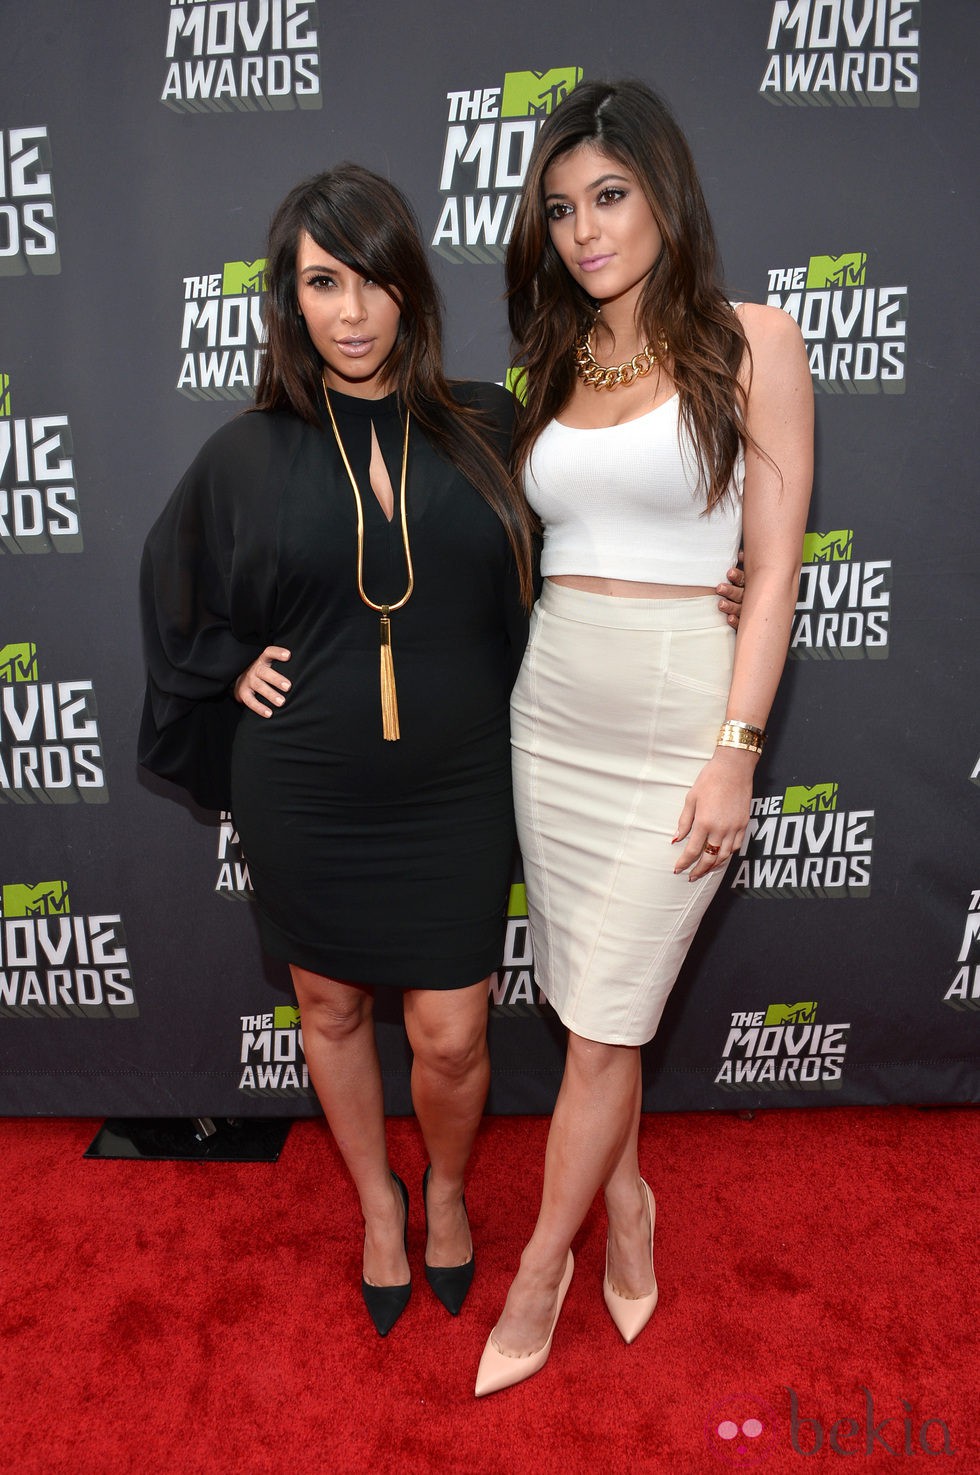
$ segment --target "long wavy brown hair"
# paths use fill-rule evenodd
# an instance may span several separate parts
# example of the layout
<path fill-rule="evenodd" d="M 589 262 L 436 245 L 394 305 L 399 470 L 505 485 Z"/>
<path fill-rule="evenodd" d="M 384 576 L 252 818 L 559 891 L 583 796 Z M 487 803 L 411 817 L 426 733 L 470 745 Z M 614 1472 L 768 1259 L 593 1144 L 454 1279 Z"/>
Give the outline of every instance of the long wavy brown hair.
<path fill-rule="evenodd" d="M 300 234 L 305 230 L 320 247 L 351 269 L 385 288 L 401 309 L 397 340 L 386 367 L 385 386 L 394 391 L 434 446 L 471 483 L 500 518 L 514 554 L 523 602 L 529 609 L 533 598 L 533 539 L 536 523 L 507 468 L 504 454 L 493 444 L 494 429 L 482 413 L 455 398 L 442 366 L 442 305 L 412 208 L 400 190 L 388 180 L 357 164 L 343 163 L 296 186 L 277 208 L 271 223 L 267 248 L 265 313 L 266 343 L 255 398 L 255 410 L 290 410 L 312 425 L 323 426 L 322 361 L 298 309 L 296 262 Z"/>
<path fill-rule="evenodd" d="M 637 302 L 637 325 L 645 342 L 667 339 L 670 373 L 678 391 L 682 418 L 696 451 L 707 510 L 728 496 L 740 451 L 750 441 L 744 425 L 745 395 L 737 375 L 748 346 L 742 328 L 721 287 L 715 237 L 687 140 L 663 101 L 638 81 L 581 83 L 542 125 L 532 154 L 506 260 L 508 309 L 516 362 L 525 371 L 526 409 L 515 437 L 514 460 L 519 474 L 542 430 L 569 400 L 575 383 L 573 348 L 594 322 L 597 304 L 569 275 L 551 241 L 544 205 L 544 176 L 556 160 L 586 143 L 597 147 L 635 174 L 652 211 L 664 245 Z"/>

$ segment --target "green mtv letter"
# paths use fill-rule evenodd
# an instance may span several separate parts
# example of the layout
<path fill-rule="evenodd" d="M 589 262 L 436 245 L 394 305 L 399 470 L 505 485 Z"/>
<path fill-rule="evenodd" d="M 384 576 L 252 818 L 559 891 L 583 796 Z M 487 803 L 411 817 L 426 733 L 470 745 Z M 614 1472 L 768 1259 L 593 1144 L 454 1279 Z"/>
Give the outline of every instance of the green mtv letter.
<path fill-rule="evenodd" d="M 2 888 L 2 913 L 5 918 L 56 915 L 66 915 L 70 913 L 68 886 L 67 881 L 55 880 L 28 885 L 23 883 L 5 884 Z"/>
<path fill-rule="evenodd" d="M 13 684 L 11 683 L 37 681 L 37 646 L 30 642 L 7 644 L 0 648 L 0 683 Z"/>
<path fill-rule="evenodd" d="M 10 388 L 10 375 L 0 372 L 0 417 L 9 417 L 11 413 Z"/>
<path fill-rule="evenodd" d="M 775 1026 L 787 1024 L 806 1024 L 814 1022 L 817 1006 L 815 1000 L 788 1005 L 775 1004 L 768 1006 L 764 1021 L 765 1026 Z"/>
<path fill-rule="evenodd" d="M 501 117 L 527 117 L 541 114 L 550 115 L 556 106 L 566 98 L 582 78 L 584 69 L 576 67 L 565 67 L 540 73 L 533 71 L 509 72 L 505 74 L 501 110 Z"/>
<path fill-rule="evenodd" d="M 228 262 L 223 266 L 222 295 L 244 295 L 250 293 L 258 293 L 264 290 L 266 259 L 251 261 Z"/>
<path fill-rule="evenodd" d="M 526 887 L 524 883 L 516 883 L 511 886 L 507 913 L 509 917 L 527 917 Z"/>
<path fill-rule="evenodd" d="M 853 529 L 840 529 L 825 533 L 809 532 L 804 535 L 802 562 L 806 564 L 825 563 L 840 561 L 850 561 L 852 557 Z"/>
<path fill-rule="evenodd" d="M 527 377 L 525 368 L 521 366 L 513 366 L 507 369 L 505 380 L 505 387 L 522 403 L 526 400 L 527 388 Z"/>
<path fill-rule="evenodd" d="M 782 814 L 815 813 L 836 810 L 838 794 L 838 783 L 828 782 L 811 786 L 790 786 L 786 789 L 782 805 Z"/>
<path fill-rule="evenodd" d="M 867 261 L 867 253 L 851 252 L 837 256 L 829 255 L 810 256 L 806 284 L 807 289 L 863 286 L 865 282 Z"/>
<path fill-rule="evenodd" d="M 301 1022 L 299 1008 L 291 1006 L 275 1006 L 274 1011 L 274 1028 L 279 1029 L 288 1029 L 298 1027 Z"/>

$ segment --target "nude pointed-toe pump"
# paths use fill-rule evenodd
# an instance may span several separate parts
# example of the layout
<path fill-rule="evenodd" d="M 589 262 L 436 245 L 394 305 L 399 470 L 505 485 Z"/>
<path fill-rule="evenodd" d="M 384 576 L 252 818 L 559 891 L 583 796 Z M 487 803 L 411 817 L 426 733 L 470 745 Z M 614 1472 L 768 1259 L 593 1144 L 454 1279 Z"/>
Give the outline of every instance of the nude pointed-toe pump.
<path fill-rule="evenodd" d="M 565 1270 L 559 1286 L 555 1313 L 547 1340 L 539 1350 L 524 1356 L 508 1356 L 499 1351 L 493 1340 L 493 1331 L 488 1339 L 482 1355 L 476 1379 L 475 1394 L 480 1397 L 506 1389 L 530 1378 L 544 1367 L 550 1354 L 555 1329 L 572 1276 L 574 1265 L 572 1253 L 569 1249 Z"/>
<path fill-rule="evenodd" d="M 652 1316 L 658 1302 L 658 1290 L 655 1274 L 653 1290 L 649 1294 L 636 1298 L 628 1298 L 617 1293 L 610 1282 L 608 1271 L 608 1244 L 607 1240 L 606 1270 L 603 1285 L 605 1304 L 613 1321 L 626 1343 L 630 1343 L 638 1336 Z M 641 1180 L 647 1196 L 650 1220 L 650 1249 L 651 1271 L 653 1271 L 653 1246 L 655 1215 L 655 1203 L 651 1190 L 645 1181 Z"/>

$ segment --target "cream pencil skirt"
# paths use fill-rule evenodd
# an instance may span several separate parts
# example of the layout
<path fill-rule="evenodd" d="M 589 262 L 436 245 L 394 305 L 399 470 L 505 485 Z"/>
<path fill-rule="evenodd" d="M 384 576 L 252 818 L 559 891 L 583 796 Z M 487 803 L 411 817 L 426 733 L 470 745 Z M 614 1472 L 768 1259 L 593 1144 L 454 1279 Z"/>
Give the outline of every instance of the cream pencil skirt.
<path fill-rule="evenodd" d="M 652 1038 L 694 933 L 724 874 L 720 869 L 695 882 L 672 871 L 683 845 L 670 846 L 687 792 L 714 747 L 727 702 L 735 638 L 713 596 L 678 599 L 625 599 L 582 592 L 546 582 L 532 616 L 530 641 L 511 701 L 514 789 L 520 847 L 523 857 L 537 982 L 565 1025 L 581 1037 L 612 1044 L 639 1045 Z"/>

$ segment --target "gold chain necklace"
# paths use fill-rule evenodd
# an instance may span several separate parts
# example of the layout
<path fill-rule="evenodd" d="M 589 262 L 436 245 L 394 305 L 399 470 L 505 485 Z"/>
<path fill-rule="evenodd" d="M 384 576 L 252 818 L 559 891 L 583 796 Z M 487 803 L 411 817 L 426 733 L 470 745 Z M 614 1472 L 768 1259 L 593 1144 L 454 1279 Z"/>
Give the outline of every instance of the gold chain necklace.
<path fill-rule="evenodd" d="M 339 432 L 324 374 L 324 390 L 327 408 L 335 439 L 354 494 L 357 516 L 357 584 L 359 596 L 365 605 L 380 614 L 380 682 L 383 734 L 385 740 L 392 741 L 400 739 L 400 731 L 391 643 L 390 614 L 406 605 L 414 590 L 414 576 L 408 534 L 406 497 L 410 412 L 406 409 L 400 484 L 400 516 L 405 557 L 408 574 L 408 586 L 401 599 L 391 604 L 377 604 L 366 595 L 363 580 L 364 536 L 364 519 L 361 495 Z"/>
<path fill-rule="evenodd" d="M 658 355 L 654 350 L 654 345 L 650 342 L 628 361 L 616 366 L 603 367 L 596 361 L 592 348 L 592 328 L 579 340 L 574 349 L 576 373 L 582 381 L 598 390 L 603 389 L 613 390 L 621 385 L 627 385 L 651 372 L 658 362 Z M 662 335 L 658 342 L 661 352 L 666 351 L 666 342 Z"/>

